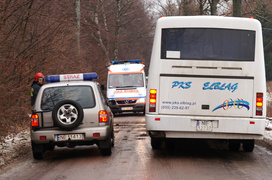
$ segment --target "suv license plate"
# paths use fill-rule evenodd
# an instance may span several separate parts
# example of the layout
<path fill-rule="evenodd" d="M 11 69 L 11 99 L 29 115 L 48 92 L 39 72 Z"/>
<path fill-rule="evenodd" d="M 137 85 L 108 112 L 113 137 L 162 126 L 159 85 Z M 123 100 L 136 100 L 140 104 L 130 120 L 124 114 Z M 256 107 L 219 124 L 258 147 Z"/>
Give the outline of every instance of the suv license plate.
<path fill-rule="evenodd" d="M 65 135 L 57 135 L 56 138 L 57 141 L 66 141 L 70 139 L 71 140 L 83 140 L 84 138 L 83 139 L 83 134 L 67 134 Z"/>
<path fill-rule="evenodd" d="M 213 127 L 213 125 L 212 121 L 201 120 L 197 120 L 196 126 L 196 130 L 199 131 L 212 131 Z"/>

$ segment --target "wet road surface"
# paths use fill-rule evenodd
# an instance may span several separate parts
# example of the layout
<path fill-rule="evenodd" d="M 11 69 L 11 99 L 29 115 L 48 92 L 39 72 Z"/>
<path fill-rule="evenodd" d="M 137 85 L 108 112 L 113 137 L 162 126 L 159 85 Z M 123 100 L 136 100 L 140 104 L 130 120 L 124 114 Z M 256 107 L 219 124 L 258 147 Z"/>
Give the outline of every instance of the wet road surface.
<path fill-rule="evenodd" d="M 33 160 L 31 152 L 24 156 L 19 158 L 0 172 L 0 179 L 38 179 L 42 180 L 91 179 L 112 179 L 116 180 L 139 179 L 159 179 L 163 180 L 168 179 L 231 179 L 229 180 L 238 179 L 272 179 L 272 147 L 261 141 L 257 142 L 253 153 L 247 153 L 242 151 L 236 152 L 229 151 L 225 142 L 209 141 L 198 141 L 196 140 L 176 143 L 174 149 L 151 150 L 150 139 L 145 130 L 145 125 L 144 116 L 137 114 L 127 114 L 125 115 L 120 115 L 115 118 L 115 146 L 112 151 L 112 155 L 108 157 L 102 156 L 96 145 L 90 146 L 82 146 L 74 148 L 57 148 L 53 151 L 45 153 L 43 161 Z"/>

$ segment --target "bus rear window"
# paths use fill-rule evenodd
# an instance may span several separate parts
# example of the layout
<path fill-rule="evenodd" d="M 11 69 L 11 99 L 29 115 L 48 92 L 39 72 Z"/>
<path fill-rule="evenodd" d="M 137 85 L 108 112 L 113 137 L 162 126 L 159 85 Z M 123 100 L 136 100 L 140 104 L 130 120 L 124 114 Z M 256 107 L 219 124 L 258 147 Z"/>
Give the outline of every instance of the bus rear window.
<path fill-rule="evenodd" d="M 204 28 L 171 28 L 167 29 L 162 29 L 161 57 L 161 59 L 171 59 L 194 60 L 213 60 L 236 61 L 254 61 L 255 49 L 255 31 L 244 30 L 226 29 Z"/>

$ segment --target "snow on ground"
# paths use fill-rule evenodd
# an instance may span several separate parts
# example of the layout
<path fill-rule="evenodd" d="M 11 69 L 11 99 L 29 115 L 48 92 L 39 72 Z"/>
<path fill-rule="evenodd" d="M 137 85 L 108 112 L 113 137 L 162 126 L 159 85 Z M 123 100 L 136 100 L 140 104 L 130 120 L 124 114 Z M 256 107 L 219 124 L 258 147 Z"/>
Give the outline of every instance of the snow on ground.
<path fill-rule="evenodd" d="M 4 142 L 0 142 L 0 169 L 11 162 L 13 160 L 17 158 L 22 155 L 24 155 L 31 151 L 30 134 L 29 130 L 24 130 L 17 134 L 11 135 L 8 136 L 4 138 Z M 266 123 L 266 128 L 264 136 L 264 141 L 272 146 L 272 118 L 267 118 Z"/>
<path fill-rule="evenodd" d="M 6 165 L 13 160 L 20 156 L 24 154 L 26 154 L 31 150 L 30 145 L 30 134 L 29 130 L 24 130 L 17 134 L 13 134 L 6 137 L 5 137 L 3 142 L 0 142 L 0 169 Z"/>
<path fill-rule="evenodd" d="M 266 129 L 264 135 L 264 141 L 269 144 L 272 145 L 272 118 L 267 118 L 266 123 Z"/>

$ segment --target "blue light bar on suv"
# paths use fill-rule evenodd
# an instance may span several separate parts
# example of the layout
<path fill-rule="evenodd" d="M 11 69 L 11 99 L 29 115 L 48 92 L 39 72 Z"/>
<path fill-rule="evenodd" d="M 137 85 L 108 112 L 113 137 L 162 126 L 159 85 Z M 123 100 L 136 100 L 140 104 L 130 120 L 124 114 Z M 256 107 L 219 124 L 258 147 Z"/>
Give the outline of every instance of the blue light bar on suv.
<path fill-rule="evenodd" d="M 138 64 L 142 62 L 141 60 L 122 60 L 118 61 L 112 61 L 109 63 L 114 64 L 118 64 L 131 63 L 138 63 Z"/>
<path fill-rule="evenodd" d="M 98 75 L 95 73 L 82 73 L 80 74 L 70 74 L 54 75 L 48 75 L 45 80 L 47 82 L 55 82 L 72 81 L 90 81 L 94 79 L 98 79 Z"/>

